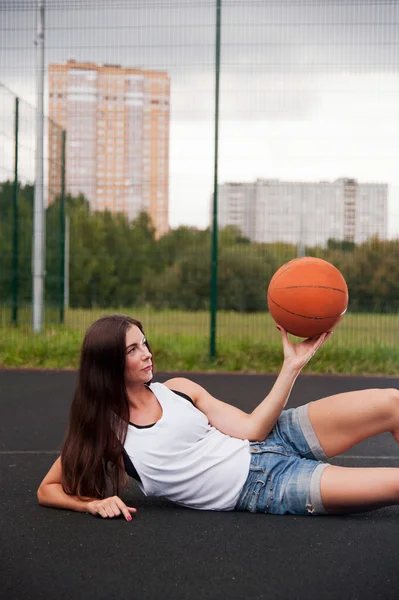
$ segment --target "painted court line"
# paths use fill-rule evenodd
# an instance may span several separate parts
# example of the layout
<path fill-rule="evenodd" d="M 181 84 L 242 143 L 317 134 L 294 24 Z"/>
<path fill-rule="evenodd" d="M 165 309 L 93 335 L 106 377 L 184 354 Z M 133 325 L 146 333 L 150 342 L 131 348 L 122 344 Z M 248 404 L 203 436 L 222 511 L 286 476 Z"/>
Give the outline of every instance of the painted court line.
<path fill-rule="evenodd" d="M 381 456 L 377 456 L 351 455 L 336 455 L 338 456 L 332 458 L 336 459 L 339 458 L 340 460 L 345 459 L 351 459 L 378 460 L 398 460 L 399 462 L 399 457 L 398 455 L 392 456 L 385 456 L 387 455 Z"/>
<path fill-rule="evenodd" d="M 399 460 L 399 455 L 385 455 L 381 456 L 369 455 L 338 455 L 330 459 L 340 459 L 372 460 Z M 62 453 L 58 450 L 9 450 L 0 450 L 0 455 L 21 455 L 25 454 L 32 455 L 40 455 L 44 454 L 49 455 Z"/>

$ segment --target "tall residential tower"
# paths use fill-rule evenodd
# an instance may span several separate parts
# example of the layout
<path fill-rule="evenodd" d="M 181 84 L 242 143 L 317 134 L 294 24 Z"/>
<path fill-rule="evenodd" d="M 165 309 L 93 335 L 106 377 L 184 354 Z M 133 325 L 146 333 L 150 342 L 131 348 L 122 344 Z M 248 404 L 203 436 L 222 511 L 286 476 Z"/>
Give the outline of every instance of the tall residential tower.
<path fill-rule="evenodd" d="M 170 98 L 170 80 L 166 73 L 121 67 L 116 65 L 101 65 L 68 61 L 67 64 L 54 64 L 49 66 L 49 117 L 67 131 L 66 156 L 66 191 L 74 195 L 84 194 L 93 210 L 109 210 L 113 212 L 122 212 L 133 220 L 142 210 L 148 213 L 159 237 L 168 231 L 169 144 Z M 50 124 L 49 139 L 49 203 L 60 193 L 61 182 L 59 169 L 60 157 L 59 139 L 53 133 Z"/>

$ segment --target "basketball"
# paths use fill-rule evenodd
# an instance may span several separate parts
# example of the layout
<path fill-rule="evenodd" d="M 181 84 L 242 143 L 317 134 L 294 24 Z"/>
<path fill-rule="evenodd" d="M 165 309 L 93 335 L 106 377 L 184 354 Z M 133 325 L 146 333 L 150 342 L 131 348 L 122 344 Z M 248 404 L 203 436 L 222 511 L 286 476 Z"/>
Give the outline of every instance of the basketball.
<path fill-rule="evenodd" d="M 292 334 L 299 337 L 305 338 L 317 336 L 332 329 L 343 317 L 347 309 L 348 301 L 348 289 L 344 278 L 338 269 L 330 263 L 322 259 L 310 257 L 305 257 L 292 260 L 279 268 L 270 281 L 267 296 L 269 310 L 275 322 Z"/>

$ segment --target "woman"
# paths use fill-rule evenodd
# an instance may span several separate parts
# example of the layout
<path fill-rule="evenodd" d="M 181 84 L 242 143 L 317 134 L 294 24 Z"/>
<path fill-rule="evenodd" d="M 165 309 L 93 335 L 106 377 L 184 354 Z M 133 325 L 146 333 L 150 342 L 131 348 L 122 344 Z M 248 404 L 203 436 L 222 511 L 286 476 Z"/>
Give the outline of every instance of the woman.
<path fill-rule="evenodd" d="M 399 468 L 346 468 L 329 465 L 327 459 L 345 451 L 363 439 L 389 431 L 399 443 L 399 391 L 392 389 L 376 389 L 340 394 L 316 401 L 297 409 L 283 410 L 298 374 L 313 355 L 332 336 L 330 332 L 294 345 L 280 326 L 284 353 L 283 366 L 271 391 L 252 413 L 248 414 L 213 397 L 201 386 L 185 378 L 173 378 L 163 383 L 151 383 L 153 375 L 152 355 L 140 322 L 122 315 L 102 317 L 88 329 L 83 343 L 77 389 L 71 408 L 69 427 L 61 455 L 48 472 L 38 489 L 38 500 L 41 505 L 86 512 L 106 518 L 123 515 L 129 522 L 137 509 L 125 505 L 120 496 L 127 479 L 126 473 L 135 478 L 145 495 L 162 496 L 178 504 L 197 509 L 222 510 L 244 510 L 277 514 L 335 514 L 364 511 L 399 503 Z"/>

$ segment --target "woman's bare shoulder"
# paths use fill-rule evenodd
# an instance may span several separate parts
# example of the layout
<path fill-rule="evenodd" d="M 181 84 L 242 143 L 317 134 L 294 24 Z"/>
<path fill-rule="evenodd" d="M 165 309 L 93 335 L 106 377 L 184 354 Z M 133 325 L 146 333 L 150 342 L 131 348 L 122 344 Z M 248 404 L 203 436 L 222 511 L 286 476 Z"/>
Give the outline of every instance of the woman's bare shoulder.
<path fill-rule="evenodd" d="M 164 382 L 164 385 L 170 389 L 178 391 L 189 394 L 189 392 L 194 391 L 197 386 L 194 382 L 187 378 L 181 377 L 174 377 Z"/>

